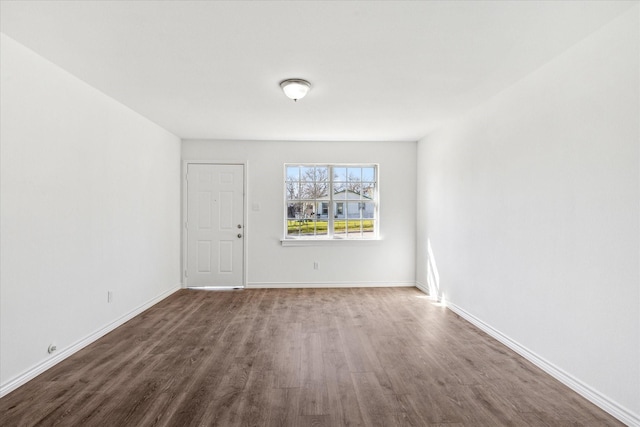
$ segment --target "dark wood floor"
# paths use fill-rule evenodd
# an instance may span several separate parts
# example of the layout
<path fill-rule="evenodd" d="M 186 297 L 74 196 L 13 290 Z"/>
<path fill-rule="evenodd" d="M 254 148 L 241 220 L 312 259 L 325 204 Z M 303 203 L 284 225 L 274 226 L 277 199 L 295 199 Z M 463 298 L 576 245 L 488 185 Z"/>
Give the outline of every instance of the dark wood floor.
<path fill-rule="evenodd" d="M 605 426 L 622 424 L 451 312 L 433 304 L 415 288 L 250 290 L 221 292 L 181 290 L 0 400 L 1 425 L 5 426 L 57 425 L 66 426 L 375 426 Z"/>

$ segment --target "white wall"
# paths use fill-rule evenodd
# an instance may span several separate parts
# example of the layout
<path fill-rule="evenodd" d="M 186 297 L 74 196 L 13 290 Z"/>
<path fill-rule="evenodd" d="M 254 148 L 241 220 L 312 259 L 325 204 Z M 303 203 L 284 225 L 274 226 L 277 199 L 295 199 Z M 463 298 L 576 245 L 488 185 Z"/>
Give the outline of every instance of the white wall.
<path fill-rule="evenodd" d="M 461 312 L 481 322 L 531 352 L 583 388 L 629 422 L 640 423 L 640 273 L 639 64 L 639 12 L 638 5 L 507 90 L 418 144 L 418 220 L 417 281 L 435 290 Z M 438 274 L 431 274 L 427 268 L 429 261 L 436 265 Z M 434 257 L 429 260 L 429 243 Z"/>
<path fill-rule="evenodd" d="M 247 204 L 248 222 L 246 226 L 247 261 L 248 265 L 247 287 L 343 285 L 373 286 L 378 285 L 415 285 L 415 191 L 416 173 L 415 166 L 416 142 L 299 142 L 183 140 L 182 155 L 184 160 L 247 161 Z M 332 246 L 282 247 L 280 240 L 283 236 L 284 188 L 284 163 L 340 163 L 359 162 L 380 164 L 380 215 L 382 240 L 373 242 L 337 242 Z M 312 269 L 314 261 L 319 262 L 319 270 Z M 260 204 L 260 211 L 252 210 L 255 203 Z"/>
<path fill-rule="evenodd" d="M 136 310 L 178 288 L 180 284 L 180 143 L 179 139 L 2 34 L 1 43 L 1 196 L 0 381 L 4 394 L 95 333 L 103 332 Z M 59 351 L 50 356 L 46 350 L 51 342 L 57 343 Z M 107 303 L 107 290 L 113 291 L 113 303 Z"/>

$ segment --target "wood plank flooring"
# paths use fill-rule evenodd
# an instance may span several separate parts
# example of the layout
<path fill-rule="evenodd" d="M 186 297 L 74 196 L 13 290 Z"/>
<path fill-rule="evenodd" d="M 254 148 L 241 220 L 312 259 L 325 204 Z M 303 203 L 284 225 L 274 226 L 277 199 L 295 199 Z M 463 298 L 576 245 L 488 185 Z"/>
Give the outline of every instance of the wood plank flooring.
<path fill-rule="evenodd" d="M 614 426 L 622 424 L 493 339 L 449 311 L 433 304 L 416 288 L 357 288 L 349 289 L 277 289 L 216 292 L 181 290 L 0 400 L 0 424 L 4 426 L 430 426 Z"/>

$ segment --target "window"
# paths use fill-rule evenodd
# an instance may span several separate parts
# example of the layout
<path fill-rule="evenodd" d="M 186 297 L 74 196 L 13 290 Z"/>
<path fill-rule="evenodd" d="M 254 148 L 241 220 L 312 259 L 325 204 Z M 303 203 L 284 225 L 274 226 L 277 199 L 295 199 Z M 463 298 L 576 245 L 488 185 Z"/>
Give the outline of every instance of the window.
<path fill-rule="evenodd" d="M 359 240 L 376 238 L 378 234 L 378 194 L 377 187 L 378 165 L 350 164 L 285 164 L 285 239 L 348 239 Z"/>

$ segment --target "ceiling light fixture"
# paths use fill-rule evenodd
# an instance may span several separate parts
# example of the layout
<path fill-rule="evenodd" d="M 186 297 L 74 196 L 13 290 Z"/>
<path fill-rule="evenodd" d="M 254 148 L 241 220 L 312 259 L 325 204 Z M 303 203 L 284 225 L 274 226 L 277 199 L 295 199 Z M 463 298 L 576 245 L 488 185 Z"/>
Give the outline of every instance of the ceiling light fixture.
<path fill-rule="evenodd" d="M 281 87 L 286 96 L 295 101 L 303 98 L 307 94 L 311 87 L 310 83 L 308 81 L 301 79 L 286 79 L 280 83 L 280 87 Z"/>

